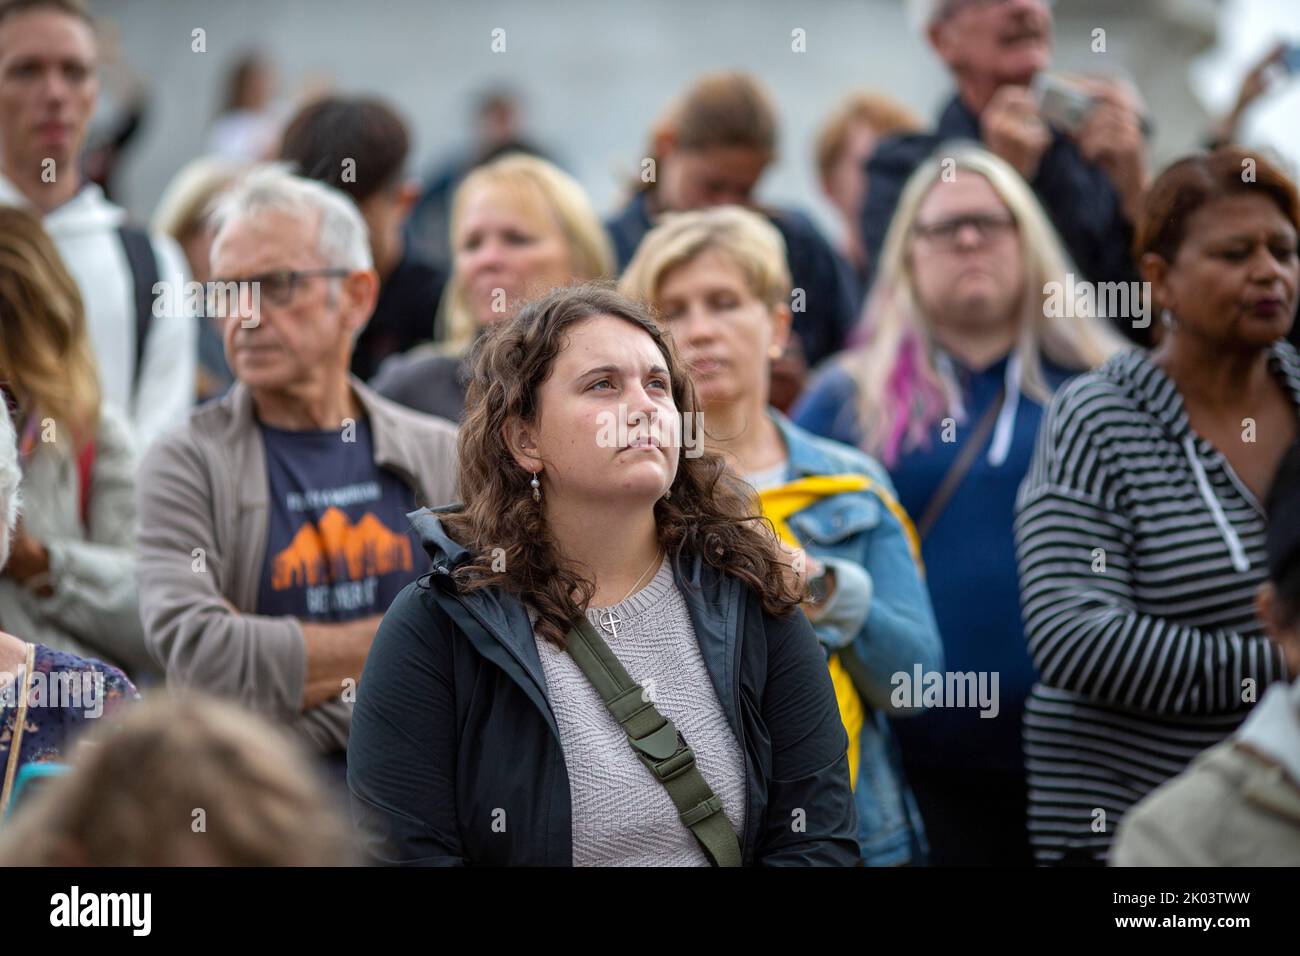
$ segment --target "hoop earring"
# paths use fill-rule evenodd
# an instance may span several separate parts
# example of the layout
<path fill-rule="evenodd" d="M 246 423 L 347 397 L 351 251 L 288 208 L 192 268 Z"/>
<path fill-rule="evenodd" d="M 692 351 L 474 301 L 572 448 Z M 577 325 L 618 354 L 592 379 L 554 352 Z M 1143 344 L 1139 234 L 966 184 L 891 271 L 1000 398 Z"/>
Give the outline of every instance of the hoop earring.
<path fill-rule="evenodd" d="M 529 483 L 532 490 L 532 498 L 534 502 L 540 502 L 541 498 L 540 486 L 540 482 L 537 476 L 538 472 L 534 472 Z"/>

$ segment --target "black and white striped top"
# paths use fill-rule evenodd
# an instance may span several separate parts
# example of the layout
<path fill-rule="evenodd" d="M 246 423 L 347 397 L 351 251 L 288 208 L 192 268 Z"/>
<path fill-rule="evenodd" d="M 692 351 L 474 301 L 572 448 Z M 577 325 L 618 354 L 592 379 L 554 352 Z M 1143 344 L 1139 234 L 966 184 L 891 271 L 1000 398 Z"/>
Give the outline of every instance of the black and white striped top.
<path fill-rule="evenodd" d="M 1041 678 L 1027 702 L 1024 732 L 1028 778 L 1030 835 L 1039 864 L 1103 861 L 1125 810 L 1237 727 L 1267 684 L 1286 675 L 1281 655 L 1266 637 L 1252 609 L 1255 590 L 1265 577 L 1265 518 L 1261 505 L 1233 473 L 1225 457 L 1192 431 L 1175 383 L 1141 351 L 1118 355 L 1097 371 L 1080 376 L 1058 392 L 1040 432 L 1033 462 L 1019 493 L 1016 533 L 1026 636 Z M 1300 361 L 1293 347 L 1280 341 L 1271 349 L 1270 366 L 1300 408 Z"/>

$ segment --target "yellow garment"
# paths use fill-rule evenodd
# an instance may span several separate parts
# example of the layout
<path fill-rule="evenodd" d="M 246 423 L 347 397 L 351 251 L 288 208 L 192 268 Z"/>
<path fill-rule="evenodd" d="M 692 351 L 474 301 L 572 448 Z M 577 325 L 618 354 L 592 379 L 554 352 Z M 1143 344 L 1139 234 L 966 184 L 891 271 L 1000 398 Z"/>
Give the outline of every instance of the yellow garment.
<path fill-rule="evenodd" d="M 907 536 L 914 560 L 921 564 L 919 538 L 906 512 L 890 494 L 865 475 L 846 474 L 831 476 L 813 476 L 799 479 L 757 493 L 763 515 L 770 520 L 781 540 L 794 548 L 801 548 L 802 544 L 788 527 L 787 519 L 823 498 L 848 492 L 871 491 L 899 521 Z M 842 722 L 849 738 L 848 757 L 851 786 L 856 789 L 859 768 L 860 738 L 866 715 L 865 707 L 837 653 L 832 653 L 828 663 Z"/>

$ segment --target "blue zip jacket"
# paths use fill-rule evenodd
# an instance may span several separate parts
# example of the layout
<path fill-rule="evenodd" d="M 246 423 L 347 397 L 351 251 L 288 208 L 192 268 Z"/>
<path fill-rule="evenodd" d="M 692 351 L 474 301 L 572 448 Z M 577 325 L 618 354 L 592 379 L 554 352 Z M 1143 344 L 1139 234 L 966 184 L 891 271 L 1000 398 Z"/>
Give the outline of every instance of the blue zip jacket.
<path fill-rule="evenodd" d="M 450 574 L 471 555 L 447 535 L 437 514 L 451 507 L 410 515 L 433 562 L 431 573 L 402 591 L 387 612 L 371 648 L 357 694 L 348 755 L 348 779 L 356 825 L 365 849 L 380 862 L 407 865 L 572 865 L 572 822 L 568 772 L 525 604 L 496 587 L 460 592 Z M 674 577 L 686 601 L 706 668 L 744 755 L 748 814 L 740 848 L 746 865 L 852 865 L 858 863 L 857 817 L 848 778 L 847 742 L 821 648 L 801 611 L 779 619 L 764 612 L 757 596 L 737 579 L 720 573 L 696 556 L 673 556 Z"/>
<path fill-rule="evenodd" d="M 942 642 L 928 593 L 900 520 L 883 504 L 881 496 L 869 490 L 829 496 L 789 517 L 787 523 L 807 553 L 835 570 L 836 593 L 813 628 L 828 652 L 852 645 L 870 681 L 863 702 L 868 711 L 859 742 L 859 777 L 855 795 L 859 819 L 859 839 L 863 857 L 870 866 L 922 862 L 924 842 L 922 821 L 905 782 L 887 717 L 907 717 L 920 712 L 895 709 L 890 702 L 894 673 L 912 674 L 918 664 L 924 672 L 943 670 Z M 887 497 L 897 497 L 885 468 L 861 451 L 817 436 L 793 424 L 778 412 L 770 411 L 788 451 L 788 479 L 841 474 L 865 474 Z"/>
<path fill-rule="evenodd" d="M 1025 699 L 1037 676 L 1024 636 L 1013 530 L 1016 494 L 1031 459 L 1044 407 L 1026 395 L 1020 395 L 1007 459 L 1000 465 L 989 464 L 985 453 L 977 457 L 923 544 L 928 589 L 937 618 L 948 669 L 955 673 L 986 672 L 999 674 L 998 719 L 981 719 L 978 709 L 931 709 L 919 718 L 893 727 L 908 765 L 942 769 L 994 769 L 1022 774 L 1021 717 Z M 955 363 L 958 386 L 972 425 L 958 431 L 958 442 L 943 442 L 941 422 L 933 425 L 928 445 L 904 452 L 890 472 L 902 504 L 912 516 L 923 514 L 975 423 L 995 399 L 1004 381 L 1008 358 L 1004 357 L 978 373 Z M 794 410 L 794 421 L 815 433 L 858 445 L 864 438 L 858 416 L 858 389 L 846 369 L 835 364 L 811 384 Z M 1048 387 L 1054 389 L 1075 373 L 1042 358 Z"/>

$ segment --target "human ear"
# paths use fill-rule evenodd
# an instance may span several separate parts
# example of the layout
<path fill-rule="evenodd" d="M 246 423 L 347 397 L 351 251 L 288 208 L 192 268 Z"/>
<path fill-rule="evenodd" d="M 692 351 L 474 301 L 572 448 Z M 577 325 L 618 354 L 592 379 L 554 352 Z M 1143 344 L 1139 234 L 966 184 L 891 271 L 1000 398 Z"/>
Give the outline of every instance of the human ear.
<path fill-rule="evenodd" d="M 502 437 L 512 457 L 521 468 L 534 474 L 543 470 L 544 464 L 537 446 L 535 427 L 516 417 L 512 417 L 502 425 Z"/>
<path fill-rule="evenodd" d="M 419 184 L 414 181 L 407 180 L 402 182 L 396 190 L 396 199 L 400 212 L 400 218 L 404 221 L 419 198 L 421 190 Z"/>
<path fill-rule="evenodd" d="M 791 308 L 783 302 L 771 308 L 772 330 L 771 346 L 774 351 L 779 349 L 780 353 L 784 354 L 789 341 L 792 319 Z"/>
<path fill-rule="evenodd" d="M 1169 281 L 1169 264 L 1165 258 L 1157 253 L 1147 252 L 1140 258 L 1139 269 L 1143 280 L 1150 284 L 1152 303 L 1158 303 L 1160 309 L 1167 309 L 1176 314 L 1178 310 L 1174 294 Z"/>
<path fill-rule="evenodd" d="M 1289 672 L 1293 677 L 1300 673 L 1300 635 L 1294 622 L 1282 620 L 1282 603 L 1278 598 L 1275 586 L 1267 580 L 1257 590 L 1255 596 L 1255 605 L 1256 613 L 1270 639 L 1282 650 Z"/>
<path fill-rule="evenodd" d="M 377 272 L 372 269 L 355 271 L 343 278 L 343 300 L 346 310 L 345 320 L 350 331 L 354 332 L 365 325 L 369 320 L 377 302 L 379 284 Z"/>

